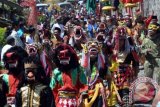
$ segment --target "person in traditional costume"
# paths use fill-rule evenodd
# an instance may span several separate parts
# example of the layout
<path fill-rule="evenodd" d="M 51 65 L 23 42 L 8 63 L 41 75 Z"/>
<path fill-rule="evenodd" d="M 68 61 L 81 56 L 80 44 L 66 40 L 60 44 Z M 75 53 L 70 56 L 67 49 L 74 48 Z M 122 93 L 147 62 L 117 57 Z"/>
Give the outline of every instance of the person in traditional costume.
<path fill-rule="evenodd" d="M 83 47 L 82 57 L 81 62 L 81 66 L 85 69 L 85 73 L 88 79 L 88 98 L 85 98 L 85 99 L 84 103 L 86 107 L 106 107 L 106 97 L 105 88 L 107 87 L 107 83 L 109 81 L 105 81 L 107 80 L 107 66 L 105 64 L 105 59 L 104 55 L 102 51 L 102 47 L 96 39 L 91 39 L 90 41 L 89 39 L 87 43 L 82 45 Z M 103 82 L 105 82 L 106 84 L 105 84 L 106 86 L 104 86 Z"/>
<path fill-rule="evenodd" d="M 56 107 L 77 107 L 80 103 L 79 104 L 79 99 L 81 99 L 83 94 L 87 91 L 87 80 L 83 70 L 80 66 L 79 64 L 79 60 L 77 56 L 76 51 L 70 46 L 66 44 L 61 44 L 55 49 L 54 61 L 57 67 L 57 68 L 53 70 L 50 86 L 52 89 L 54 97 L 55 97 Z"/>
<path fill-rule="evenodd" d="M 86 38 L 83 33 L 81 26 L 75 26 L 74 30 L 74 34 L 71 38 L 70 36 L 69 43 L 73 48 L 74 46 L 74 48 L 79 54 L 82 50 L 82 48 L 81 44 L 85 43 L 87 41 Z"/>
<path fill-rule="evenodd" d="M 137 55 L 133 50 L 132 52 L 132 47 L 129 42 L 129 41 L 125 27 L 118 27 L 115 35 L 114 36 L 114 46 L 112 60 L 112 64 L 110 68 L 111 74 L 112 72 L 113 81 L 115 82 L 112 84 L 117 86 L 113 88 L 119 93 L 116 93 L 118 97 L 119 102 L 125 106 L 129 106 L 129 101 L 128 103 L 129 97 L 128 98 L 129 92 L 129 88 L 130 84 L 137 76 L 137 71 L 133 69 L 134 67 L 137 68 L 138 66 L 138 59 Z"/>
<path fill-rule="evenodd" d="M 5 90 L 7 97 L 7 104 L 10 105 L 15 105 L 15 97 L 18 85 L 22 80 L 23 79 L 25 78 L 23 78 L 24 72 L 24 58 L 28 56 L 27 52 L 25 50 L 18 46 L 14 46 L 12 47 L 8 50 L 7 51 L 4 55 L 3 59 L 6 69 L 8 69 L 8 74 L 3 74 L 3 77 L 2 78 L 5 84 L 6 88 L 5 89 L 7 90 Z"/>
<path fill-rule="evenodd" d="M 43 68 L 40 60 L 33 56 L 30 56 L 26 58 L 24 62 L 25 74 L 25 80 L 20 84 L 16 94 L 16 107 L 30 106 L 43 107 L 56 107 L 55 104 L 54 99 L 51 88 L 50 87 L 46 85 L 46 77 L 45 72 Z"/>
<path fill-rule="evenodd" d="M 144 66 L 144 72 L 146 77 L 148 77 L 152 78 L 157 81 L 159 85 L 160 83 L 160 78 L 159 80 L 160 72 L 159 74 L 160 68 L 160 49 L 159 45 L 160 45 L 159 39 L 160 41 L 159 32 L 159 25 L 155 24 L 156 23 L 151 23 L 148 28 L 148 33 L 147 37 L 143 40 L 141 49 L 141 53 L 144 57 L 145 55 Z"/>

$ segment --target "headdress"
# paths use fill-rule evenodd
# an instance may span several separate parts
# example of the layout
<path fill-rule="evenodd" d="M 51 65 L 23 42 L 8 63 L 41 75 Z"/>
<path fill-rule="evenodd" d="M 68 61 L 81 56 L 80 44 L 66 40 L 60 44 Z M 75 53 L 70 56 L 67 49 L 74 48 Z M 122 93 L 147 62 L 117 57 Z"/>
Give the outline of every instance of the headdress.
<path fill-rule="evenodd" d="M 102 47 L 97 40 L 89 40 L 86 44 L 82 44 L 83 50 L 82 55 L 81 66 L 89 70 L 90 70 L 90 58 L 92 54 L 95 55 L 97 55 L 98 59 L 97 61 L 98 63 L 98 69 L 103 68 L 104 68 L 104 62 L 105 64 L 104 56 L 102 51 Z"/>
<path fill-rule="evenodd" d="M 60 44 L 55 50 L 54 58 L 53 58 L 56 65 L 60 70 L 65 71 L 70 70 L 68 69 L 77 68 L 75 67 L 79 66 L 79 59 L 77 55 L 75 50 L 69 45 L 65 44 Z"/>
<path fill-rule="evenodd" d="M 32 62 L 33 63 L 26 63 L 24 64 L 24 68 L 27 69 L 29 68 L 30 70 L 30 68 L 33 69 L 37 68 L 37 65 Z"/>

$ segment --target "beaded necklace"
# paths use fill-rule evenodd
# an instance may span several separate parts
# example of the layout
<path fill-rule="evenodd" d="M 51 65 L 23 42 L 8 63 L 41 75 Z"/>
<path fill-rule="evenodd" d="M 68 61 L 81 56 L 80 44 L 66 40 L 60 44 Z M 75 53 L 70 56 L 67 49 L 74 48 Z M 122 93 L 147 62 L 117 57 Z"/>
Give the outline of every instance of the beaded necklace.
<path fill-rule="evenodd" d="M 89 86 L 93 86 L 97 80 L 99 76 L 99 73 L 96 67 L 94 66 L 93 65 L 91 76 L 88 77 L 88 84 Z"/>

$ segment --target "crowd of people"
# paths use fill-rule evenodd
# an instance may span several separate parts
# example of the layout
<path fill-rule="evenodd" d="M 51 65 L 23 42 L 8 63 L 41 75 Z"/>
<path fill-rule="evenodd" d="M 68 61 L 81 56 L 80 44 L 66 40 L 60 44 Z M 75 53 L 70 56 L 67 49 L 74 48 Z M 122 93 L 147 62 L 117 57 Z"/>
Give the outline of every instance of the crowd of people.
<path fill-rule="evenodd" d="M 7 29 L 5 37 L 6 43 L 2 49 L 1 54 L 1 65 L 8 71 L 0 75 L 0 106 L 32 107 L 109 107 L 149 107 L 144 105 L 147 104 L 153 107 L 157 107 L 159 100 L 158 96 L 154 99 L 158 90 L 153 84 L 149 83 L 150 85 L 145 84 L 139 88 L 134 99 L 130 99 L 130 92 L 129 88 L 132 82 L 133 82 L 139 77 L 147 77 L 153 79 L 156 84 L 160 85 L 160 36 L 159 38 L 160 30 L 157 17 L 153 15 L 147 18 L 145 18 L 139 14 L 137 14 L 136 18 L 128 14 L 121 16 L 101 14 L 87 14 L 85 7 L 78 11 L 71 10 L 69 11 L 61 10 L 61 12 L 54 10 L 50 16 L 45 16 L 44 20 L 39 22 L 33 26 L 27 26 L 23 20 L 18 20 L 13 22 L 12 26 L 7 27 Z M 129 100 L 133 100 L 131 104 Z"/>

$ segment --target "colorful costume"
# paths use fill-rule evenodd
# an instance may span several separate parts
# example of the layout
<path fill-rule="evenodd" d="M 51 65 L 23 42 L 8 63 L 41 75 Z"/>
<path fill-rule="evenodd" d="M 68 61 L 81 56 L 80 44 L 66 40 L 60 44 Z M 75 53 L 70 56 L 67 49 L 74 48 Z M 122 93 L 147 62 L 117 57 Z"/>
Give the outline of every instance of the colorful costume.
<path fill-rule="evenodd" d="M 105 87 L 103 83 L 103 81 L 105 81 L 107 73 L 106 67 L 105 65 L 105 61 L 103 53 L 101 49 L 102 48 L 101 45 L 99 45 L 98 41 L 94 40 L 89 40 L 86 44 L 82 45 L 83 47 L 83 53 L 82 57 L 81 62 L 82 67 L 85 69 L 85 73 L 88 79 L 88 95 L 89 97 L 85 99 L 84 103 L 85 105 L 85 107 L 106 107 L 106 100 Z"/>
<path fill-rule="evenodd" d="M 28 54 L 30 55 L 28 56 L 33 56 L 40 60 L 45 71 L 46 75 L 48 78 L 48 82 L 49 84 L 52 72 L 54 65 L 51 59 L 52 59 L 53 53 L 53 51 L 51 47 L 50 46 L 51 43 L 47 40 L 44 40 L 42 45 L 38 44 L 30 44 L 26 45 L 26 49 Z"/>
<path fill-rule="evenodd" d="M 53 93 L 56 100 L 56 107 L 77 107 L 78 105 L 78 99 L 81 94 L 87 90 L 87 86 L 86 85 L 87 81 L 85 76 L 84 73 L 83 69 L 79 66 L 78 58 L 75 51 L 70 46 L 65 44 L 62 44 L 58 46 L 55 51 L 54 61 L 57 67 L 53 72 L 50 84 L 50 86 L 53 90 Z"/>
<path fill-rule="evenodd" d="M 112 59 L 112 66 L 110 67 L 110 71 L 111 71 L 114 83 L 112 83 L 116 85 L 116 87 L 114 87 L 114 90 L 119 92 L 117 94 L 118 99 L 123 106 L 128 107 L 129 105 L 129 99 L 128 94 L 129 96 L 129 90 L 130 82 L 132 82 L 134 78 L 133 78 L 135 74 L 134 73 L 136 72 L 134 72 L 132 67 L 134 66 L 135 67 L 139 65 L 136 65 L 138 61 L 137 54 L 133 51 L 132 50 L 132 46 L 131 46 L 128 38 L 126 34 L 126 29 L 123 27 L 118 27 L 117 30 L 116 34 L 114 38 L 114 47 L 113 54 L 114 52 Z"/>
<path fill-rule="evenodd" d="M 25 76 L 26 80 L 21 83 L 22 86 L 19 87 L 17 92 L 16 95 L 16 107 L 22 107 L 26 106 L 33 107 L 33 106 L 38 107 L 55 107 L 54 99 L 52 93 L 52 91 L 50 87 L 46 85 L 46 77 L 45 72 L 41 64 L 40 60 L 37 60 L 37 58 L 33 56 L 29 56 L 25 61 L 25 65 L 24 63 L 25 69 Z M 32 74 L 30 73 L 34 73 L 33 74 L 32 76 L 28 76 Z"/>
<path fill-rule="evenodd" d="M 9 71 L 9 73 L 8 74 L 4 74 L 2 78 L 6 85 L 7 86 L 5 91 L 7 91 L 7 104 L 11 105 L 13 104 L 14 106 L 15 102 L 15 96 L 17 89 L 17 87 L 19 83 L 23 78 L 22 77 L 24 73 L 24 68 L 23 64 L 24 64 L 23 62 L 24 58 L 28 56 L 27 52 L 23 49 L 21 47 L 15 46 L 11 48 L 4 54 L 4 60 L 5 66 Z"/>
<path fill-rule="evenodd" d="M 148 77 L 152 78 L 157 81 L 159 85 L 160 83 L 160 78 L 159 80 L 160 72 L 160 46 L 159 48 L 160 43 L 159 40 L 160 42 L 159 31 L 159 26 L 155 24 L 150 24 L 148 28 L 148 37 L 143 40 L 142 44 L 142 48 L 141 53 L 145 56 L 144 69 L 145 76 Z"/>
<path fill-rule="evenodd" d="M 86 38 L 83 33 L 82 28 L 79 26 L 75 26 L 74 33 L 74 35 L 70 38 L 69 43 L 72 47 L 74 47 L 75 50 L 79 52 L 81 52 L 82 49 L 81 44 L 86 42 Z"/>

